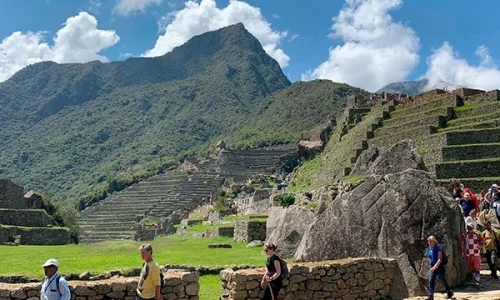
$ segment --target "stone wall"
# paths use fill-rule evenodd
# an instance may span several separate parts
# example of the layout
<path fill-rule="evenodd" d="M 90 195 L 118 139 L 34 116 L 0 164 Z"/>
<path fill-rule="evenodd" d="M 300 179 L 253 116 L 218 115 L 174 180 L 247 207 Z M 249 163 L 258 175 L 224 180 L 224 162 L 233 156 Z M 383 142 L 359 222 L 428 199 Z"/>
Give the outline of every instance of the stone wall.
<path fill-rule="evenodd" d="M 52 218 L 47 214 L 45 210 L 37 209 L 0 209 L 0 224 L 5 225 L 23 226 L 32 227 L 44 227 L 49 225 L 53 225 Z"/>
<path fill-rule="evenodd" d="M 24 188 L 21 186 L 14 183 L 9 179 L 0 179 L 0 208 L 4 208 L 21 209 L 26 208 L 26 202 L 24 199 Z"/>
<path fill-rule="evenodd" d="M 31 227 L 33 228 L 10 226 L 0 226 L 0 244 L 8 242 L 14 237 L 20 235 L 20 244 L 25 245 L 56 245 L 71 244 L 71 239 L 69 229 L 65 228 L 43 228 Z"/>
<path fill-rule="evenodd" d="M 240 243 L 246 243 L 250 242 L 254 240 L 266 240 L 266 220 L 258 219 L 242 219 L 240 220 L 236 220 L 234 230 L 234 236 L 233 241 Z"/>
<path fill-rule="evenodd" d="M 210 237 L 226 237 L 233 238 L 234 236 L 234 232 L 235 228 L 233 227 L 216 227 L 218 228 L 213 228 L 207 229 L 205 233 L 205 237 L 209 238 Z"/>
<path fill-rule="evenodd" d="M 403 283 L 397 279 L 401 277 L 397 262 L 391 259 L 371 258 L 359 258 L 334 261 L 325 261 L 313 263 L 295 264 L 289 265 L 290 275 L 289 279 L 284 280 L 284 286 L 278 299 L 358 299 L 402 298 L 400 290 L 405 288 Z M 254 299 L 262 299 L 263 290 L 259 287 L 265 268 L 234 271 L 230 269 L 221 271 L 220 275 L 223 287 L 221 299 L 233 300 Z"/>
<path fill-rule="evenodd" d="M 89 300 L 112 299 L 135 300 L 138 277 L 133 278 L 119 278 L 97 281 L 69 281 L 70 288 L 72 293 L 71 300 Z M 175 270 L 170 270 L 165 273 L 165 284 L 162 290 L 162 295 L 164 300 L 180 299 L 183 300 L 199 300 L 199 272 L 190 272 Z M 40 298 L 40 293 L 41 283 L 21 284 L 0 284 L 0 299 L 5 300 L 10 299 L 21 300 L 25 299 L 36 300 Z"/>

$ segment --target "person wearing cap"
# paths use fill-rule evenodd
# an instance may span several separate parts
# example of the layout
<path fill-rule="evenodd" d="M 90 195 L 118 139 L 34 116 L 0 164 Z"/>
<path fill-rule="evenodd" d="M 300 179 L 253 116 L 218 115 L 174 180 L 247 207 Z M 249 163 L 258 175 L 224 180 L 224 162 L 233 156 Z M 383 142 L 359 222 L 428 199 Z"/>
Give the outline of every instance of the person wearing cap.
<path fill-rule="evenodd" d="M 475 209 L 475 204 L 473 200 L 471 199 L 470 194 L 471 193 L 464 193 L 464 196 L 461 200 L 460 198 L 459 204 L 461 207 L 464 218 L 467 218 L 469 215 L 471 211 Z"/>
<path fill-rule="evenodd" d="M 57 259 L 48 259 L 43 266 L 44 270 L 45 277 L 41 287 L 41 300 L 68 300 L 71 298 L 71 294 L 68 283 L 62 276 L 57 273 L 59 265 Z"/>
<path fill-rule="evenodd" d="M 462 256 L 466 258 L 467 265 L 473 276 L 475 286 L 479 289 L 480 281 L 481 259 L 480 252 L 480 248 L 484 246 L 484 241 L 482 236 L 474 231 L 473 224 L 468 223 L 467 225 L 467 231 L 461 238 L 461 248 Z"/>
<path fill-rule="evenodd" d="M 440 279 L 443 283 L 445 287 L 447 294 L 447 299 L 451 299 L 454 294 L 446 280 L 446 267 L 443 262 L 444 258 L 443 255 L 445 255 L 441 247 L 437 244 L 438 242 L 435 236 L 429 236 L 427 240 L 429 246 L 427 251 L 430 262 L 431 267 L 429 271 L 429 295 L 425 300 L 433 300 L 434 298 L 436 279 Z"/>
<path fill-rule="evenodd" d="M 158 263 L 152 259 L 153 249 L 150 244 L 142 244 L 139 250 L 141 254 L 141 258 L 144 260 L 144 264 L 140 274 L 140 278 L 138 283 L 136 300 L 159 300 L 161 295 L 161 290 L 160 292 L 161 284 L 160 273 L 161 271 Z"/>

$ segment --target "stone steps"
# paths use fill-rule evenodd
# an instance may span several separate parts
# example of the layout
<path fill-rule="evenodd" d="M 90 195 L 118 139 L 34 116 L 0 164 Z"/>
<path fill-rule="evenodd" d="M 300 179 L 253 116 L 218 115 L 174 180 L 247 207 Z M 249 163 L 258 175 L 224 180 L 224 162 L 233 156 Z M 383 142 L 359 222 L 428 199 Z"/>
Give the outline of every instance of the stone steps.
<path fill-rule="evenodd" d="M 500 157 L 500 143 L 494 144 L 480 144 L 464 145 L 448 146 L 442 148 L 442 161 L 474 160 Z"/>
<path fill-rule="evenodd" d="M 486 114 L 470 116 L 470 117 L 459 118 L 448 122 L 448 126 L 453 127 L 457 127 L 462 125 L 466 125 L 472 123 L 478 123 L 496 119 L 500 119 L 500 110 L 498 111 L 494 111 Z"/>
<path fill-rule="evenodd" d="M 386 149 L 400 141 L 406 139 L 414 139 L 421 136 L 427 136 L 433 134 L 437 132 L 437 128 L 432 126 L 420 126 L 422 127 L 410 128 L 406 128 L 406 130 L 393 134 L 387 134 L 383 136 L 379 136 L 377 132 L 375 133 L 375 137 L 367 142 L 374 144 L 380 148 Z"/>
<path fill-rule="evenodd" d="M 500 159 L 497 158 L 495 159 L 471 160 L 465 161 L 445 162 L 434 164 L 434 169 L 436 173 L 436 177 L 440 179 L 447 178 L 469 178 L 492 177 L 498 176 L 500 173 Z"/>
<path fill-rule="evenodd" d="M 423 116 L 440 115 L 444 115 L 448 117 L 448 119 L 452 119 L 455 117 L 455 113 L 453 107 L 449 106 L 441 106 L 443 107 L 433 108 L 429 110 L 413 112 L 408 114 L 408 111 L 404 110 L 396 110 L 390 113 L 390 119 L 388 120 L 403 119 L 413 119 L 418 118 Z"/>
<path fill-rule="evenodd" d="M 465 105 L 464 107 L 456 108 L 455 110 L 455 114 L 457 118 L 464 118 L 487 114 L 491 113 L 492 111 L 496 111 L 500 109 L 498 106 L 498 101 L 494 101 L 496 102 L 488 102 L 479 104 L 469 105 Z"/>
<path fill-rule="evenodd" d="M 444 107 L 455 107 L 463 105 L 463 101 L 458 97 L 454 95 L 444 95 L 446 96 L 437 97 L 432 100 L 428 100 L 423 102 L 417 102 L 413 104 L 408 105 L 403 108 L 399 108 L 397 107 L 395 111 L 391 113 L 391 116 L 405 115 L 415 114 L 419 112 L 423 112 Z"/>
<path fill-rule="evenodd" d="M 407 118 L 409 119 L 401 118 L 393 120 L 392 119 L 384 120 L 383 123 L 384 126 L 377 130 L 375 134 L 378 136 L 396 134 L 402 131 L 406 131 L 410 128 L 425 126 L 433 126 L 439 128 L 446 126 L 448 118 L 446 115 L 429 115 L 431 116 L 421 117 L 417 119 Z"/>
<path fill-rule="evenodd" d="M 487 190 L 493 183 L 497 183 L 500 182 L 500 176 L 496 177 L 487 177 L 473 178 L 469 178 L 457 177 L 457 179 L 467 187 L 471 189 L 473 192 L 478 193 L 482 191 L 487 192 Z M 438 179 L 437 181 L 441 186 L 445 187 L 449 187 L 450 183 L 450 179 Z"/>
<path fill-rule="evenodd" d="M 452 130 L 457 130 L 476 129 L 480 129 L 499 128 L 500 126 L 500 118 L 489 120 L 473 123 L 468 123 L 460 125 L 455 126 L 451 126 L 444 128 L 440 129 L 440 131 L 444 132 Z"/>

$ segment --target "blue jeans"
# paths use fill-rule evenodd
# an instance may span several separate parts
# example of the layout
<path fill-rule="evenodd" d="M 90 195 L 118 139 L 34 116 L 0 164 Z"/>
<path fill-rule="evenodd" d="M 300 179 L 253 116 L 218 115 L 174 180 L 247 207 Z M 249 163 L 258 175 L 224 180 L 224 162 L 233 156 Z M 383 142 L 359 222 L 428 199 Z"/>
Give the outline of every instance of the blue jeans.
<path fill-rule="evenodd" d="M 445 267 L 443 266 L 444 267 L 440 267 L 433 272 L 429 272 L 429 295 L 434 295 L 435 286 L 436 282 L 436 278 L 439 278 L 444 284 L 446 290 L 448 293 L 451 289 L 446 280 L 445 275 Z"/>

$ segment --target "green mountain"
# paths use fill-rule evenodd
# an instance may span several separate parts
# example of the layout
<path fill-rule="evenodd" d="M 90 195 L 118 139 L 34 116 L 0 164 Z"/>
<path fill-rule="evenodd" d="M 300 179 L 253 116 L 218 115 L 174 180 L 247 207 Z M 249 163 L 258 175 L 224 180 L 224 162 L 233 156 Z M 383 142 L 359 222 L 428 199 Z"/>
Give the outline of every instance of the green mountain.
<path fill-rule="evenodd" d="M 228 139 L 229 145 L 237 148 L 258 147 L 276 144 L 295 142 L 304 139 L 319 140 L 320 132 L 328 121 L 335 121 L 345 108 L 347 103 L 347 97 L 354 94 L 368 97 L 369 93 L 358 88 L 352 87 L 346 84 L 337 83 L 327 80 L 316 80 L 308 82 L 297 82 L 287 88 L 272 94 L 264 100 L 261 112 L 245 124 L 240 131 Z"/>
<path fill-rule="evenodd" d="M 228 135 L 236 131 L 250 118 L 259 112 L 266 96 L 290 85 L 276 61 L 267 55 L 258 41 L 240 24 L 197 36 L 164 56 L 155 58 L 132 58 L 122 62 L 107 63 L 93 62 L 82 64 L 60 64 L 45 62 L 26 67 L 0 86 L 0 177 L 9 177 L 30 189 L 36 189 L 60 201 L 73 201 L 110 179 L 128 174 L 147 176 L 155 173 L 163 166 L 217 137 Z"/>

